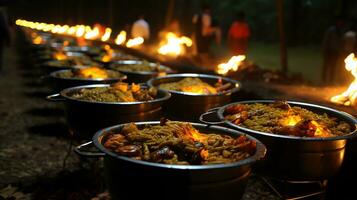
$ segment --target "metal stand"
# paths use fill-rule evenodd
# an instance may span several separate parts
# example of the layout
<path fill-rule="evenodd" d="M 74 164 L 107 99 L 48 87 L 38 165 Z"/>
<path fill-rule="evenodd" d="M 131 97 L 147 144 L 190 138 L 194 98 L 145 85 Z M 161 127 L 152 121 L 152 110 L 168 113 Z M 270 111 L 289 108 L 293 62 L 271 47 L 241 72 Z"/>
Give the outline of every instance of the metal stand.
<path fill-rule="evenodd" d="M 274 179 L 263 177 L 261 177 L 262 181 L 277 195 L 282 199 L 287 200 L 315 199 L 322 200 L 326 199 L 325 198 L 325 194 L 328 180 L 316 181 L 287 181 Z"/>

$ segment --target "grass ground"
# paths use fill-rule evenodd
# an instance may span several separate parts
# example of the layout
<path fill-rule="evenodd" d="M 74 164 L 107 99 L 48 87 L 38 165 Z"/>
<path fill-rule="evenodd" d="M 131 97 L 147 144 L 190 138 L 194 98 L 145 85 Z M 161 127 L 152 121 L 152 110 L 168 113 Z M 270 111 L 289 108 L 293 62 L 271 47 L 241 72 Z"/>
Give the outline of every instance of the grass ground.
<path fill-rule="evenodd" d="M 289 74 L 296 73 L 301 74 L 303 78 L 317 85 L 320 81 L 322 61 L 321 50 L 319 46 L 299 46 L 297 47 L 288 47 L 288 70 Z M 247 58 L 255 63 L 262 68 L 267 69 L 276 70 L 280 69 L 280 58 L 279 43 L 271 43 L 251 42 L 249 46 Z M 215 46 L 212 51 L 219 57 L 226 57 L 229 53 L 226 47 L 224 46 L 219 47 Z"/>

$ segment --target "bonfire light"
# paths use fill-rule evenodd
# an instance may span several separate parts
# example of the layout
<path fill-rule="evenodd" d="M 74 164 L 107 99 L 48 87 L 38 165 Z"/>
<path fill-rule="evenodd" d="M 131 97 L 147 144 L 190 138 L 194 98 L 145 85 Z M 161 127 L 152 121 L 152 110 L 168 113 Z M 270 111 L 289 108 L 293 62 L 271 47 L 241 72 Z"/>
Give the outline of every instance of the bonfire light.
<path fill-rule="evenodd" d="M 332 102 L 343 105 L 348 106 L 352 106 L 356 105 L 357 101 L 356 102 L 357 96 L 357 59 L 354 54 L 355 53 L 352 53 L 348 55 L 344 61 L 345 63 L 345 68 L 349 71 L 350 71 L 354 78 L 353 82 L 349 85 L 348 89 L 341 94 L 334 96 L 330 99 Z"/>
<path fill-rule="evenodd" d="M 132 47 L 136 47 L 142 44 L 143 44 L 144 40 L 142 37 L 137 37 L 132 39 L 131 40 L 130 38 L 126 44 L 126 47 L 130 48 Z"/>
<path fill-rule="evenodd" d="M 170 32 L 166 34 L 164 44 L 158 49 L 158 53 L 164 55 L 166 55 L 177 56 L 185 53 L 185 50 L 184 45 L 188 47 L 191 47 L 192 45 L 192 40 L 189 38 L 185 36 L 179 37 L 174 34 L 175 33 Z"/>
<path fill-rule="evenodd" d="M 245 55 L 237 55 L 239 56 L 234 56 L 226 63 L 222 63 L 217 66 L 216 71 L 219 74 L 225 75 L 226 74 L 230 71 L 237 71 L 242 62 L 243 61 L 247 58 L 246 57 Z"/>

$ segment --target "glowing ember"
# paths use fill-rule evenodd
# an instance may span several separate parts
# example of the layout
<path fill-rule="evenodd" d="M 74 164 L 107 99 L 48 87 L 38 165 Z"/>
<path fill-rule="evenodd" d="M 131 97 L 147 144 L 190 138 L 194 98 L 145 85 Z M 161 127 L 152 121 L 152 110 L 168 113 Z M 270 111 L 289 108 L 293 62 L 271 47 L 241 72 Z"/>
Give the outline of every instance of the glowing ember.
<path fill-rule="evenodd" d="M 188 47 L 191 47 L 192 45 L 192 40 L 189 38 L 184 36 L 180 37 L 176 36 L 174 33 L 170 32 L 166 34 L 164 44 L 158 49 L 158 53 L 163 55 L 167 55 L 176 56 L 181 55 L 185 53 L 185 50 L 184 45 Z"/>
<path fill-rule="evenodd" d="M 78 74 L 83 77 L 88 78 L 108 78 L 108 76 L 107 72 L 103 69 L 96 67 L 87 67 L 89 68 L 84 68 L 79 70 Z"/>
<path fill-rule="evenodd" d="M 133 47 L 137 47 L 141 45 L 142 43 L 143 45 L 144 39 L 141 37 L 137 37 L 132 39 L 131 40 L 130 38 L 126 44 L 126 47 L 130 48 Z"/>
<path fill-rule="evenodd" d="M 243 61 L 247 58 L 246 57 L 245 55 L 237 55 L 239 56 L 234 56 L 226 63 L 222 63 L 217 66 L 216 72 L 219 74 L 225 75 L 226 74 L 230 71 L 237 71 L 242 62 Z"/>
<path fill-rule="evenodd" d="M 107 28 L 106 27 L 105 32 L 101 38 L 101 42 L 102 40 L 104 42 L 109 40 L 112 30 L 111 28 Z"/>
<path fill-rule="evenodd" d="M 67 56 L 62 52 L 57 52 L 53 54 L 53 57 L 58 60 L 63 60 L 67 59 Z"/>
<path fill-rule="evenodd" d="M 125 43 L 126 39 L 126 35 L 127 35 L 125 31 L 121 31 L 117 36 L 115 40 L 115 42 L 117 45 L 121 45 Z"/>
<path fill-rule="evenodd" d="M 349 86 L 348 89 L 341 94 L 334 96 L 330 99 L 330 101 L 335 103 L 347 106 L 355 106 L 357 102 L 356 100 L 357 96 L 357 59 L 354 54 L 355 53 L 352 53 L 348 55 L 344 61 L 345 63 L 345 67 L 349 72 L 350 70 L 355 79 L 354 80 Z"/>

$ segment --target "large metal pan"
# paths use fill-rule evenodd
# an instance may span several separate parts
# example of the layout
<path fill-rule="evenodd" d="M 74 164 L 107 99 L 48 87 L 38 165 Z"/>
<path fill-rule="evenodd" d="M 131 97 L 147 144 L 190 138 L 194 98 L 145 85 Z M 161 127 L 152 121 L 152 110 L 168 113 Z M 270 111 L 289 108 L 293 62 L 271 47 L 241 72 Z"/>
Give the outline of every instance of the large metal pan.
<path fill-rule="evenodd" d="M 357 120 L 347 113 L 314 104 L 300 102 L 288 101 L 291 106 L 298 106 L 320 114 L 326 113 L 330 116 L 335 117 L 348 123 L 354 128 L 352 132 L 343 136 L 318 138 L 306 137 L 300 137 L 285 135 L 281 135 L 257 131 L 240 126 L 224 119 L 224 112 L 228 106 L 239 104 L 264 103 L 271 103 L 275 100 L 254 100 L 250 101 L 243 101 L 230 104 L 212 110 L 204 114 L 200 117 L 201 121 L 210 124 L 225 124 L 237 130 L 244 132 L 257 138 L 263 142 L 267 146 L 268 150 L 266 159 L 258 169 L 263 175 L 290 181 L 318 181 L 328 179 L 334 176 L 341 167 L 344 157 L 347 140 L 357 136 L 356 126 Z M 204 115 L 212 114 L 218 116 L 219 122 L 208 122 L 204 119 Z"/>
<path fill-rule="evenodd" d="M 192 74 L 188 73 L 186 74 L 172 74 L 165 76 L 151 79 L 146 83 L 151 87 L 157 87 L 161 91 L 166 91 L 170 92 L 172 96 L 170 100 L 166 103 L 164 107 L 166 111 L 170 114 L 183 120 L 198 120 L 199 116 L 203 113 L 210 109 L 215 107 L 224 105 L 230 102 L 232 94 L 236 92 L 240 89 L 241 85 L 238 81 L 231 79 L 219 76 L 202 74 Z M 188 93 L 177 91 L 168 90 L 160 89 L 158 85 L 165 83 L 176 82 L 188 77 L 194 77 L 199 78 L 203 81 L 212 85 L 216 84 L 220 79 L 223 84 L 231 83 L 230 87 L 222 92 L 216 94 L 208 95 L 204 95 Z"/>
<path fill-rule="evenodd" d="M 219 199 L 232 200 L 240 199 L 244 191 L 249 176 L 251 172 L 251 165 L 264 157 L 266 150 L 264 145 L 253 137 L 246 135 L 249 139 L 256 141 L 257 145 L 256 152 L 251 156 L 238 162 L 226 164 L 208 165 L 175 165 L 154 163 L 136 160 L 126 157 L 118 155 L 105 148 L 102 144 L 102 139 L 109 133 L 120 131 L 124 124 L 122 124 L 98 131 L 92 139 L 94 144 L 100 151 L 100 153 L 93 153 L 83 150 L 88 143 L 76 147 L 75 151 L 82 156 L 91 157 L 104 156 L 104 166 L 107 185 L 113 199 L 118 200 L 139 199 L 139 198 L 163 200 L 170 199 L 179 200 L 183 199 L 190 200 L 202 199 L 209 200 L 215 200 Z M 231 129 L 215 126 L 209 126 L 197 123 L 192 123 L 193 126 L 201 132 L 221 134 L 227 134 L 235 137 L 245 134 Z M 157 125 L 161 122 L 143 122 L 135 123 L 140 127 L 147 125 Z"/>
<path fill-rule="evenodd" d="M 175 72 L 173 70 L 166 66 L 162 65 L 159 66 L 161 72 L 153 71 L 133 71 L 121 70 L 117 68 L 116 67 L 116 66 L 127 65 L 132 65 L 141 64 L 145 61 L 135 60 L 123 60 L 121 61 L 112 62 L 109 66 L 110 69 L 118 71 L 127 75 L 128 77 L 128 82 L 140 83 L 144 83 L 148 81 L 149 79 L 170 73 L 171 73 Z M 148 63 L 149 66 L 154 67 L 158 64 L 152 63 Z"/>
<path fill-rule="evenodd" d="M 124 74 L 120 74 L 120 76 L 116 78 L 79 78 L 75 77 L 67 78 L 60 77 L 58 74 L 68 71 L 72 71 L 69 69 L 65 70 L 61 70 L 53 72 L 49 75 L 49 77 L 53 86 L 54 90 L 57 92 L 59 92 L 64 89 L 77 86 L 95 84 L 109 84 L 124 80 L 128 77 Z"/>
<path fill-rule="evenodd" d="M 93 85 L 79 86 L 65 89 L 58 94 L 51 95 L 47 97 L 48 100 L 65 102 L 65 106 L 67 122 L 71 131 L 76 138 L 85 139 L 91 138 L 95 132 L 102 128 L 121 123 L 136 121 L 159 120 L 162 116 L 161 105 L 170 98 L 171 95 L 167 92 L 159 91 L 156 99 L 143 102 L 95 102 L 75 99 L 70 95 L 84 88 L 110 87 L 106 84 L 99 84 L 97 85 Z"/>

